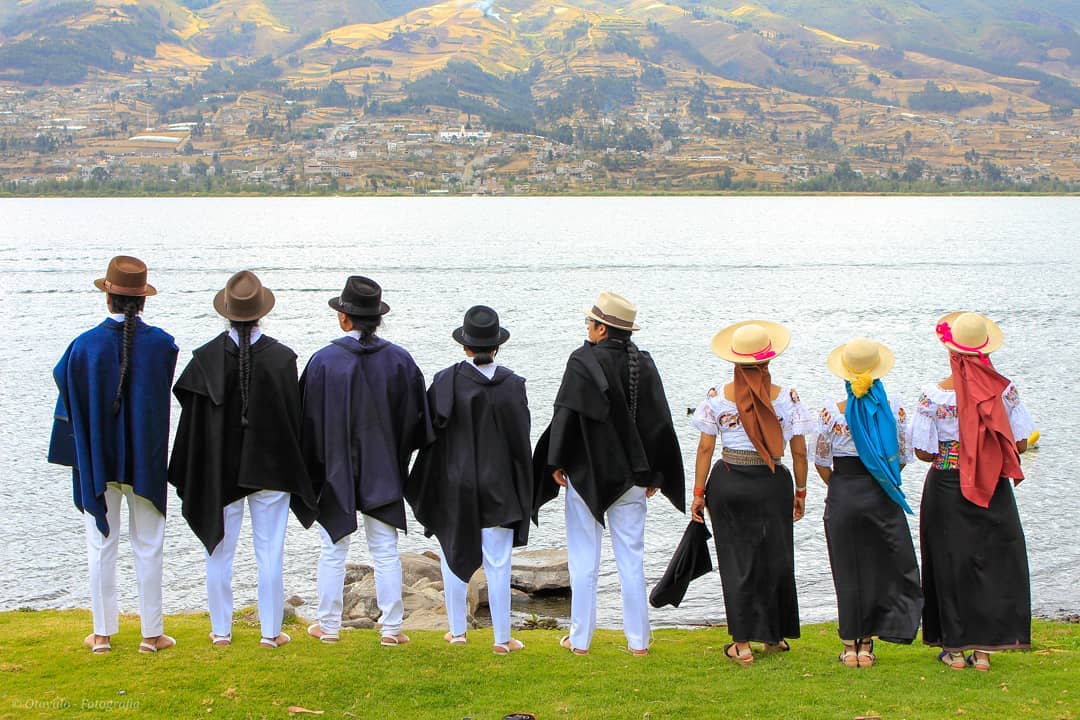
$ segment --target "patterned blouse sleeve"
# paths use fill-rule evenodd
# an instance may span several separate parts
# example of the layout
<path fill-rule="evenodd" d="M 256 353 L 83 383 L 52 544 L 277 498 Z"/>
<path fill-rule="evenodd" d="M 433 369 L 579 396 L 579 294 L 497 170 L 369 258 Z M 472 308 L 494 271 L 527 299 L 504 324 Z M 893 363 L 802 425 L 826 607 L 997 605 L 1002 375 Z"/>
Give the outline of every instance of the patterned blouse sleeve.
<path fill-rule="evenodd" d="M 1016 387 L 1011 382 L 1003 394 L 1002 399 L 1008 414 L 1011 428 L 1016 441 L 1025 440 L 1036 430 L 1034 422 L 1026 408 L 1021 401 Z"/>
<path fill-rule="evenodd" d="M 914 449 L 936 454 L 938 450 L 938 436 L 936 418 L 936 405 L 924 392 L 919 395 L 917 408 L 911 424 L 911 445 Z"/>
<path fill-rule="evenodd" d="M 820 412 L 817 424 L 817 439 L 815 444 L 814 465 L 831 468 L 833 456 L 833 437 L 832 430 L 834 421 L 828 408 L 823 408 Z"/>
<path fill-rule="evenodd" d="M 712 399 L 716 397 L 718 393 L 715 387 L 710 389 L 704 401 L 698 406 L 690 420 L 690 424 L 702 433 L 715 436 L 719 434 L 719 429 L 715 410 L 712 404 Z"/>
<path fill-rule="evenodd" d="M 899 460 L 900 464 L 905 465 L 910 464 L 913 458 L 912 441 L 912 430 L 910 417 L 906 408 L 902 406 L 897 406 L 895 410 L 895 415 L 898 434 Z"/>
<path fill-rule="evenodd" d="M 790 402 L 790 409 L 785 413 L 786 419 L 784 430 L 785 442 L 789 441 L 794 435 L 810 435 L 815 432 L 817 425 L 817 420 L 811 412 L 801 401 L 797 392 L 794 388 L 789 388 L 788 393 L 788 398 Z"/>

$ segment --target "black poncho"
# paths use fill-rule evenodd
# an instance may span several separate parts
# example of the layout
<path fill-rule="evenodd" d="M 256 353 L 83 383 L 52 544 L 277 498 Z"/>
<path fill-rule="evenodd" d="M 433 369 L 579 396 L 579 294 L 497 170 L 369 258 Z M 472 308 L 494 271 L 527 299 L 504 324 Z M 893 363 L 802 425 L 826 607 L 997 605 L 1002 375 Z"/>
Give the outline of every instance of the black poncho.
<path fill-rule="evenodd" d="M 533 492 L 530 437 L 530 419 L 524 379 L 501 365 L 490 380 L 465 360 L 437 374 L 428 393 L 436 440 L 418 453 L 406 487 L 406 495 L 418 521 L 439 540 L 449 567 L 464 582 L 482 565 L 481 528 L 502 527 L 514 529 L 514 547 L 527 544 Z"/>
<path fill-rule="evenodd" d="M 306 528 L 314 521 L 315 498 L 300 449 L 300 402 L 295 352 L 265 334 L 251 345 L 251 376 L 249 386 L 248 427 L 242 427 L 238 348 L 225 332 L 218 337 L 194 351 L 192 359 L 175 384 L 174 392 L 182 408 L 169 468 L 169 482 L 176 487 L 186 521 L 210 553 L 224 537 L 223 507 L 260 489 L 293 493 L 293 511 Z"/>
<path fill-rule="evenodd" d="M 564 468 L 574 488 L 587 504 L 596 520 L 603 525 L 606 509 L 633 486 L 658 487 L 679 511 L 685 512 L 683 459 L 660 377 L 648 353 L 639 350 L 638 409 L 636 419 L 631 415 L 627 395 L 629 364 L 625 346 L 611 339 L 594 345 L 587 342 L 570 355 L 555 402 L 555 410 L 551 423 L 539 440 L 534 453 L 536 488 L 533 511 L 535 520 L 542 505 L 558 495 L 558 486 L 550 474 L 556 468 Z"/>

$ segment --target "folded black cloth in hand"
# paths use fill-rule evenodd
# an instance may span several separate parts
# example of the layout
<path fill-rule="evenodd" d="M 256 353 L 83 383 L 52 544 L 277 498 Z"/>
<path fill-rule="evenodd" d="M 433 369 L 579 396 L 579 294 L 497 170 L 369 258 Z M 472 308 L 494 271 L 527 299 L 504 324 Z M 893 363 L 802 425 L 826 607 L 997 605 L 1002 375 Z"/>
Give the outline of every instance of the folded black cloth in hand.
<path fill-rule="evenodd" d="M 691 521 L 686 529 L 680 542 L 664 574 L 652 591 L 649 599 L 652 606 L 658 608 L 669 604 L 677 608 L 682 601 L 691 581 L 714 570 L 707 541 L 712 536 L 705 524 Z"/>

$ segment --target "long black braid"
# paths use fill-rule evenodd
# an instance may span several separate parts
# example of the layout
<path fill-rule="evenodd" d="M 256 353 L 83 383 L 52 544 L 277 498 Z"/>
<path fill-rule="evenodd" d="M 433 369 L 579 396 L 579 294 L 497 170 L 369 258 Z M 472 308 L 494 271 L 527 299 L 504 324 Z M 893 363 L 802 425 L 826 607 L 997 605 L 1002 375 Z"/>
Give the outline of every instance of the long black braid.
<path fill-rule="evenodd" d="M 124 312 L 121 360 L 118 384 L 112 407 L 113 415 L 118 414 L 120 409 L 128 375 L 133 351 L 134 337 L 137 325 L 136 318 L 145 305 L 145 298 L 119 295 L 109 294 L 108 301 L 113 312 Z"/>
<path fill-rule="evenodd" d="M 632 417 L 636 420 L 638 408 L 639 384 L 640 371 L 639 350 L 631 338 L 631 331 L 607 326 L 607 338 L 625 347 L 628 363 L 628 386 L 629 406 Z"/>
<path fill-rule="evenodd" d="M 237 331 L 239 342 L 239 364 L 238 369 L 241 400 L 241 426 L 245 428 L 249 425 L 247 416 L 249 401 L 249 395 L 251 372 L 251 359 L 250 344 L 251 331 L 259 323 L 255 321 L 242 322 L 237 321 L 231 321 L 231 326 Z"/>

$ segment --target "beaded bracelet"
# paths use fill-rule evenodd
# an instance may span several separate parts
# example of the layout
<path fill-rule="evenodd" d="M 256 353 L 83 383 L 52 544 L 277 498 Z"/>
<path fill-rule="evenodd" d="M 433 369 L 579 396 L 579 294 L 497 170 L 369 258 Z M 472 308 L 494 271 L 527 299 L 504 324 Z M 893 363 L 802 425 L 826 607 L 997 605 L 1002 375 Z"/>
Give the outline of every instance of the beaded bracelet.
<path fill-rule="evenodd" d="M 693 487 L 693 497 L 705 497 L 705 487 Z"/>

